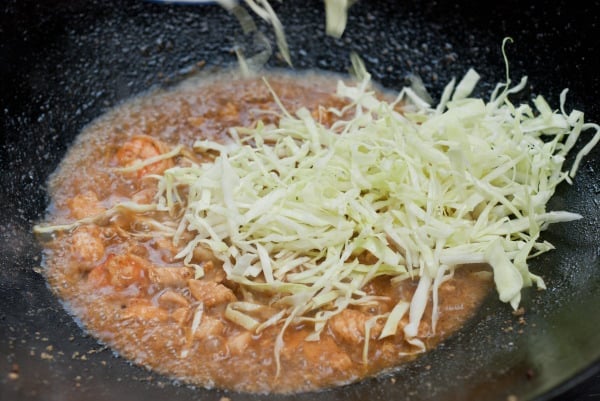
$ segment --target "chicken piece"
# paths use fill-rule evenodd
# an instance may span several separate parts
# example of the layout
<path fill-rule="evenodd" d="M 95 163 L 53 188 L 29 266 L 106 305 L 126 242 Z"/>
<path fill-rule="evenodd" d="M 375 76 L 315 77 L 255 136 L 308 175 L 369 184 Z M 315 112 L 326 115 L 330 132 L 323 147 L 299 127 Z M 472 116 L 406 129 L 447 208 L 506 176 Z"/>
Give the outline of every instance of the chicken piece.
<path fill-rule="evenodd" d="M 212 281 L 216 283 L 221 283 L 225 279 L 226 275 L 225 271 L 224 271 L 220 262 L 216 265 L 213 261 L 208 261 L 203 264 L 204 277 L 206 281 L 207 280 Z"/>
<path fill-rule="evenodd" d="M 189 307 L 182 307 L 175 309 L 171 314 L 171 318 L 181 326 L 182 326 L 187 323 L 191 315 L 191 311 Z"/>
<path fill-rule="evenodd" d="M 95 264 L 101 260 L 104 255 L 105 247 L 101 235 L 101 230 L 95 226 L 81 226 L 74 231 L 71 238 L 71 253 L 81 262 L 80 267 L 83 270 L 90 270 Z"/>
<path fill-rule="evenodd" d="M 242 333 L 241 333 L 227 339 L 227 345 L 229 350 L 232 355 L 239 355 L 243 354 L 248 347 L 252 339 L 252 334 L 247 331 Z"/>
<path fill-rule="evenodd" d="M 164 308 L 169 309 L 180 307 L 187 307 L 190 305 L 190 301 L 183 295 L 171 289 L 166 289 L 168 290 L 163 291 L 158 298 L 158 302 L 160 306 Z"/>
<path fill-rule="evenodd" d="M 212 281 L 198 280 L 192 279 L 188 281 L 188 286 L 193 297 L 197 300 L 202 302 L 206 307 L 210 307 L 221 304 L 236 301 L 237 299 L 233 291 L 222 284 L 219 284 Z"/>
<path fill-rule="evenodd" d="M 170 287 L 173 288 L 181 288 L 185 287 L 189 280 L 194 277 L 194 269 L 187 267 L 155 267 L 153 266 L 149 268 L 148 274 L 150 281 L 162 288 Z"/>
<path fill-rule="evenodd" d="M 165 321 L 170 317 L 167 311 L 152 304 L 150 300 L 139 298 L 132 298 L 121 312 L 121 317 L 123 320 L 130 319 L 136 319 L 142 321 L 149 321 L 154 320 L 161 321 Z"/>
<path fill-rule="evenodd" d="M 192 261 L 203 266 L 204 273 L 206 278 L 213 281 L 221 283 L 225 278 L 226 274 L 222 267 L 222 262 L 217 258 L 213 254 L 212 250 L 201 245 L 194 248 Z"/>
<path fill-rule="evenodd" d="M 199 245 L 194 248 L 193 253 L 193 260 L 198 263 L 201 263 L 209 261 L 214 261 L 215 259 L 213 253 L 209 248 L 202 245 Z"/>
<path fill-rule="evenodd" d="M 357 345 L 363 342 L 365 338 L 365 325 L 367 321 L 371 316 L 357 310 L 351 309 L 346 309 L 341 312 L 330 319 L 328 323 L 330 329 L 337 340 L 353 345 Z M 370 339 L 376 339 L 380 334 L 383 327 L 382 323 L 378 320 L 370 330 Z"/>
<path fill-rule="evenodd" d="M 196 329 L 193 334 L 195 339 L 209 339 L 222 334 L 224 329 L 224 324 L 218 319 L 212 316 L 204 315 L 202 318 L 201 322 Z"/>
<path fill-rule="evenodd" d="M 67 201 L 67 206 L 75 219 L 81 219 L 103 213 L 106 209 L 101 204 L 96 193 L 92 191 L 86 191 L 76 195 Z"/>
<path fill-rule="evenodd" d="M 139 289 L 145 289 L 149 283 L 148 274 L 149 263 L 140 257 L 132 254 L 126 254 L 122 255 L 109 255 L 104 265 L 109 276 L 110 285 L 118 289 L 123 289 L 132 285 L 137 285 Z"/>
<path fill-rule="evenodd" d="M 104 263 L 95 267 L 91 270 L 89 272 L 86 280 L 88 284 L 94 288 L 99 288 L 107 286 L 110 284 L 110 278 Z"/>
<path fill-rule="evenodd" d="M 344 351 L 328 336 L 324 336 L 317 342 L 305 341 L 302 346 L 303 354 L 306 360 L 309 361 L 309 364 L 315 366 L 328 366 L 335 370 L 342 371 L 348 370 L 352 365 L 352 361 L 348 354 Z"/>
<path fill-rule="evenodd" d="M 146 135 L 136 135 L 123 144 L 116 154 L 117 163 L 121 166 L 130 166 L 147 159 L 159 156 L 168 151 L 168 147 L 160 141 Z M 148 174 L 158 174 L 173 166 L 173 161 L 170 159 L 164 159 L 145 166 L 137 170 L 137 176 L 140 178 Z"/>
<path fill-rule="evenodd" d="M 177 259 L 175 256 L 179 253 L 181 249 L 172 242 L 174 241 L 170 238 L 162 237 L 157 236 L 150 241 L 149 244 L 151 248 L 164 263 L 170 264 L 179 263 L 181 259 Z"/>

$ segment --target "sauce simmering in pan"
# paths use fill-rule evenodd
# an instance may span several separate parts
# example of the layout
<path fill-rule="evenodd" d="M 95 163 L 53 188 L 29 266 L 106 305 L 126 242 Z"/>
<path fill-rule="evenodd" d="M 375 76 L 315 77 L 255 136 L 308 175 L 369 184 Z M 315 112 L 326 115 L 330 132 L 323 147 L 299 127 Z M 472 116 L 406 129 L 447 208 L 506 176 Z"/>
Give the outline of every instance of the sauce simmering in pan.
<path fill-rule="evenodd" d="M 410 302 L 419 279 L 392 280 L 385 274 L 367 280 L 361 290 L 370 302 L 352 303 L 330 317 L 315 339 L 315 322 L 308 319 L 293 319 L 259 326 L 234 317 L 240 311 L 263 323 L 281 311 L 275 295 L 232 280 L 222 261 L 199 243 L 187 261 L 178 255 L 193 237 L 186 230 L 176 242 L 171 234 L 178 226 L 181 216 L 146 207 L 153 204 L 159 187 L 157 177 L 172 168 L 214 162 L 216 150 L 193 147 L 198 138 L 226 144 L 231 140 L 228 128 L 253 126 L 259 120 L 266 124 L 277 122 L 279 108 L 270 90 L 261 79 L 213 79 L 187 84 L 168 92 L 153 94 L 122 105 L 86 127 L 49 183 L 52 202 L 47 220 L 50 224 L 81 223 L 64 230 L 57 230 L 45 244 L 45 266 L 49 283 L 91 334 L 129 360 L 175 378 L 198 385 L 251 392 L 295 392 L 319 389 L 351 382 L 390 369 L 432 347 L 460 327 L 472 315 L 492 286 L 491 275 L 483 265 L 459 269 L 439 286 L 437 308 L 439 315 L 435 329 L 431 326 L 432 303 L 428 302 L 413 342 L 407 342 L 402 329 L 409 321 L 408 313 L 401 318 L 394 333 L 381 338 L 385 319 L 401 301 Z M 315 119 L 331 126 L 339 117 L 327 109 L 344 107 L 345 101 L 333 95 L 336 82 L 329 77 L 272 75 L 267 81 L 288 111 L 307 108 Z M 367 261 L 374 256 L 365 251 L 356 258 Z M 331 302 L 322 304 L 316 311 L 332 310 Z M 114 209 L 116 204 L 139 205 Z M 260 305 L 249 311 L 247 304 Z M 290 272 L 303 270 L 300 265 Z M 163 156 L 176 149 L 172 156 Z"/>

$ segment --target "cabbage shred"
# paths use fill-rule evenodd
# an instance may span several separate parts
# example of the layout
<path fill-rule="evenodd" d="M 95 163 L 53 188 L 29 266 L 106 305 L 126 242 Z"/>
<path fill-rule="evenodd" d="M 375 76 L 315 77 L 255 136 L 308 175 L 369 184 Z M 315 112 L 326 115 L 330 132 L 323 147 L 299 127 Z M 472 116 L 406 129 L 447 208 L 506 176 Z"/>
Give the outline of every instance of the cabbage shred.
<path fill-rule="evenodd" d="M 200 4 L 216 3 L 233 14 L 238 20 L 245 34 L 254 33 L 256 43 L 266 47 L 265 50 L 247 59 L 240 48 L 235 48 L 242 72 L 249 75 L 252 70 L 259 68 L 266 63 L 272 52 L 270 43 L 262 32 L 258 31 L 256 24 L 248 12 L 240 4 L 240 0 L 177 0 L 181 3 Z M 289 49 L 283 26 L 268 0 L 243 0 L 247 7 L 251 9 L 253 13 L 272 26 L 276 39 L 277 47 L 282 57 L 288 65 L 292 65 Z M 342 36 L 347 24 L 348 9 L 357 0 L 324 0 L 326 32 L 330 36 L 338 38 Z M 167 4 L 175 0 L 157 0 Z"/>
<path fill-rule="evenodd" d="M 582 217 L 566 211 L 546 211 L 546 205 L 558 184 L 571 178 L 563 168 L 565 157 L 583 130 L 597 130 L 586 151 L 600 139 L 598 125 L 584 123 L 583 112 L 564 113 L 564 96 L 561 96 L 561 111 L 553 111 L 542 97 L 536 97 L 533 109 L 529 104 L 513 105 L 507 96 L 525 86 L 525 79 L 512 88 L 508 82 L 499 85 L 489 101 L 469 96 L 479 77 L 472 69 L 461 82 L 448 84 L 440 104 L 433 108 L 409 89 L 403 89 L 393 103 L 377 98 L 371 87 L 369 74 L 363 71 L 363 80 L 355 85 L 338 82 L 337 95 L 350 101 L 345 108 L 328 110 L 340 117 L 330 128 L 316 120 L 304 107 L 292 114 L 283 108 L 278 124 L 232 129 L 231 142 L 225 145 L 204 140 L 196 143 L 197 150 L 212 149 L 220 153 L 213 162 L 170 168 L 159 179 L 156 209 L 167 211 L 181 220 L 173 242 L 181 242 L 184 230 L 196 235 L 177 257 L 190 261 L 195 246 L 207 246 L 222 263 L 228 279 L 251 290 L 271 294 L 272 306 L 279 312 L 267 321 L 257 321 L 247 301 L 228 315 L 259 331 L 274 325 L 282 325 L 275 352 L 277 357 L 283 343 L 283 332 L 290 324 L 303 321 L 314 323 L 314 332 L 307 340 L 317 340 L 329 319 L 351 305 L 366 304 L 377 300 L 362 289 L 374 277 L 385 276 L 394 281 L 418 279 L 418 287 L 409 305 L 404 300 L 389 314 L 384 315 L 384 337 L 402 330 L 407 342 L 423 347 L 415 335 L 431 295 L 437 301 L 437 287 L 459 267 L 477 262 L 490 264 L 500 300 L 517 309 L 524 286 L 545 287 L 542 278 L 528 270 L 527 258 L 550 250 L 553 246 L 540 238 L 540 234 L 550 223 L 571 221 Z M 410 319 L 406 327 L 397 327 L 406 311 Z"/>

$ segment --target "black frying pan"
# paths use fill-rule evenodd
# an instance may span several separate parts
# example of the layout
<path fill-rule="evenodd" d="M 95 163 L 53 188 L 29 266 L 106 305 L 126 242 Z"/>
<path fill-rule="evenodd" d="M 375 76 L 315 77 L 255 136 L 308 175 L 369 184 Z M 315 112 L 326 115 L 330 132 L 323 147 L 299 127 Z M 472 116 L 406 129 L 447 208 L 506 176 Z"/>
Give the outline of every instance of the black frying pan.
<path fill-rule="evenodd" d="M 170 85 L 196 72 L 230 65 L 236 61 L 231 46 L 242 35 L 235 19 L 216 6 L 159 5 L 136 0 L 7 0 L 0 15 L 0 114 L 2 123 L 0 136 L 0 400 L 218 400 L 225 395 L 236 401 L 261 399 L 265 397 L 188 388 L 121 360 L 84 333 L 47 289 L 43 276 L 37 273 L 41 254 L 30 227 L 43 216 L 47 201 L 44 184 L 83 125 L 123 100 L 152 87 Z M 500 46 L 505 35 L 515 39 L 508 49 L 513 79 L 529 74 L 530 83 L 523 99 L 542 93 L 556 107 L 562 87 L 570 87 L 568 106 L 584 109 L 589 120 L 600 121 L 599 41 L 600 5 L 598 1 L 580 7 L 570 2 L 504 0 L 483 6 L 479 1 L 360 1 L 351 8 L 349 26 L 341 41 L 324 36 L 324 12 L 320 1 L 273 3 L 285 26 L 296 68 L 346 72 L 351 50 L 358 51 L 377 80 L 393 90 L 405 85 L 409 74 L 418 74 L 436 99 L 451 76 L 459 78 L 473 65 L 483 76 L 480 94 L 488 96 L 493 84 L 505 78 Z M 565 208 L 586 215 L 585 220 L 552 227 L 543 236 L 558 248 L 530 263 L 533 271 L 545 276 L 549 291 L 525 291 L 526 325 L 520 324 L 507 306 L 490 297 L 472 322 L 437 349 L 391 374 L 321 393 L 267 397 L 280 400 L 391 400 L 506 400 L 515 395 L 518 400 L 549 400 L 600 371 L 600 333 L 597 307 L 600 303 L 600 181 L 600 148 L 584 161 L 574 186 L 562 185 L 550 204 L 551 208 Z M 273 57 L 268 67 L 285 67 L 278 57 Z"/>

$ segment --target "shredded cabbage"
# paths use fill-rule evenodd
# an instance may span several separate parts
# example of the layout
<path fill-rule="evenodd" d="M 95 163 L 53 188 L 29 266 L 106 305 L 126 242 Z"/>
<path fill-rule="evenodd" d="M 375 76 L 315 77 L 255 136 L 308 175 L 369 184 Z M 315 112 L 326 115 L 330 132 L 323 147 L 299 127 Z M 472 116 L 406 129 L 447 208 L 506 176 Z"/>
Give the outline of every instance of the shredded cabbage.
<path fill-rule="evenodd" d="M 324 0 L 326 12 L 326 33 L 331 36 L 340 38 L 345 30 L 347 22 L 347 16 L 348 8 L 357 0 Z"/>
<path fill-rule="evenodd" d="M 245 57 L 238 47 L 236 51 L 242 75 L 249 75 L 267 62 L 272 50 L 269 42 L 264 35 L 258 31 L 253 19 L 245 9 L 239 4 L 239 0 L 154 0 L 159 2 L 168 3 L 210 4 L 215 2 L 231 13 L 237 18 L 245 34 L 254 33 L 256 42 L 266 46 L 265 50 L 249 58 Z M 268 0 L 243 0 L 246 5 L 259 17 L 273 27 L 277 46 L 281 55 L 288 65 L 292 65 L 289 49 L 283 26 Z M 324 0 L 326 14 L 326 34 L 337 38 L 341 37 L 346 27 L 348 8 L 358 0 Z"/>
<path fill-rule="evenodd" d="M 211 149 L 220 152 L 214 162 L 168 169 L 160 179 L 156 208 L 161 211 L 184 210 L 174 241 L 180 241 L 183 230 L 195 233 L 194 243 L 209 247 L 223 263 L 228 279 L 252 290 L 274 294 L 272 304 L 278 311 L 267 324 L 283 323 L 283 330 L 293 321 L 310 320 L 316 328 L 309 340 L 317 340 L 328 319 L 350 306 L 373 301 L 362 289 L 371 279 L 384 275 L 395 281 L 416 278 L 420 281 L 409 306 L 404 300 L 387 315 L 381 338 L 395 334 L 401 318 L 408 312 L 409 322 L 403 329 L 407 341 L 422 349 L 422 343 L 414 337 L 432 293 L 437 306 L 437 286 L 464 264 L 489 263 L 500 300 L 518 308 L 522 288 L 535 284 L 544 289 L 543 279 L 528 270 L 527 258 L 553 248 L 539 236 L 550 223 L 572 221 L 582 216 L 564 211 L 546 211 L 546 205 L 558 184 L 570 178 L 563 168 L 566 154 L 582 131 L 592 129 L 597 132 L 580 153 L 578 160 L 600 140 L 599 126 L 583 122 L 583 112 L 564 113 L 564 95 L 560 111 L 552 111 L 543 98 L 536 98 L 533 105 L 512 105 L 507 96 L 525 85 L 524 79 L 514 88 L 508 82 L 487 101 L 470 96 L 480 76 L 471 69 L 458 84 L 449 83 L 438 107 L 432 107 L 408 88 L 401 91 L 394 103 L 379 99 L 370 88 L 370 77 L 362 66 L 364 79 L 356 85 L 338 84 L 337 94 L 351 102 L 345 109 L 331 111 L 351 118 L 338 120 L 329 128 L 316 121 L 308 110 L 301 108 L 293 115 L 284 109 L 278 124 L 235 129 L 227 146 L 202 140 L 195 144 L 200 149 Z M 247 313 L 253 308 L 246 302 L 230 306 L 227 316 L 245 327 L 257 327 L 262 323 Z M 368 252 L 377 262 L 368 265 L 357 257 Z M 179 257 L 193 252 L 193 247 L 185 247 Z"/>
<path fill-rule="evenodd" d="M 540 95 L 530 104 L 513 105 L 507 97 L 525 86 L 525 82 L 499 84 L 488 101 L 470 96 L 480 76 L 471 69 L 459 83 L 449 82 L 436 108 L 406 87 L 392 103 L 377 97 L 370 85 L 370 76 L 356 55 L 352 63 L 362 79 L 354 85 L 338 82 L 337 95 L 350 101 L 345 108 L 329 110 L 340 117 L 330 128 L 323 125 L 304 107 L 291 114 L 273 94 L 282 109 L 278 125 L 256 124 L 254 128 L 242 127 L 231 130 L 231 142 L 224 144 L 202 139 L 193 144 L 196 152 L 213 151 L 219 155 L 211 162 L 174 167 L 157 176 L 158 188 L 154 205 L 119 204 L 100 214 L 66 225 L 34 227 L 38 234 L 101 222 L 124 209 L 142 214 L 149 211 L 166 212 L 176 221 L 170 226 L 158 223 L 156 227 L 180 246 L 179 258 L 202 274 L 202 266 L 190 265 L 195 247 L 208 247 L 221 262 L 229 280 L 249 290 L 272 294 L 267 310 L 249 299 L 228 305 L 225 317 L 256 333 L 275 324 L 281 327 L 274 351 L 278 366 L 284 331 L 293 322 L 310 322 L 315 330 L 306 340 L 317 341 L 328 320 L 351 305 L 367 305 L 378 299 L 362 290 L 374 277 L 387 276 L 394 282 L 410 279 L 420 280 L 412 300 L 401 300 L 390 313 L 373 317 L 366 323 L 364 353 L 368 353 L 369 332 L 378 319 L 386 320 L 380 338 L 395 335 L 400 328 L 407 342 L 423 352 L 425 344 L 415 337 L 429 300 L 433 300 L 432 327 L 436 325 L 439 286 L 459 267 L 475 263 L 489 263 L 500 300 L 518 308 L 524 286 L 546 287 L 541 277 L 530 272 L 526 260 L 553 247 L 539 236 L 549 224 L 580 219 L 581 215 L 565 211 L 546 211 L 546 205 L 560 182 L 570 182 L 582 158 L 600 141 L 600 126 L 584 122 L 582 111 L 564 112 L 565 92 L 560 97 L 560 111 L 553 111 Z M 563 171 L 564 159 L 582 133 L 591 129 L 596 133 L 578 153 L 570 172 Z M 194 330 L 201 323 L 201 307 L 194 316 Z M 178 146 L 163 157 L 173 157 L 182 151 Z M 184 242 L 184 232 L 193 233 L 193 239 Z M 400 321 L 408 313 L 408 324 L 402 327 Z M 373 258 L 358 257 L 369 253 Z"/>

